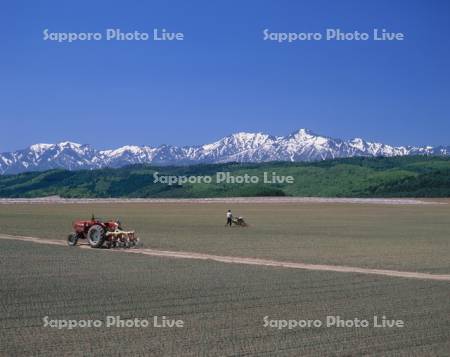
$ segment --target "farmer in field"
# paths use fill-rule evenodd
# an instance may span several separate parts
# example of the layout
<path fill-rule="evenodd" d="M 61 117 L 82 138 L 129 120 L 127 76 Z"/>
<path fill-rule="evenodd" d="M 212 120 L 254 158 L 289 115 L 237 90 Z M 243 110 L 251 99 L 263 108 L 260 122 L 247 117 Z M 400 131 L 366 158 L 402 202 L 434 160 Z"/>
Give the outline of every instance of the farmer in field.
<path fill-rule="evenodd" d="M 230 209 L 229 208 L 226 214 L 227 220 L 226 226 L 227 225 L 229 225 L 231 228 L 232 224 L 232 213 Z"/>

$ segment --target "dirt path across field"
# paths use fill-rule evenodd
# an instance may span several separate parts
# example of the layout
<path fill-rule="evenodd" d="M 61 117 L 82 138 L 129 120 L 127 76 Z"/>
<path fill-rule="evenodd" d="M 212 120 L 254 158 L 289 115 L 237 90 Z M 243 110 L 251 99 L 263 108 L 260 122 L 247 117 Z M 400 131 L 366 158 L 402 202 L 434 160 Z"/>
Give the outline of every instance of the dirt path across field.
<path fill-rule="evenodd" d="M 338 198 L 316 197 L 238 197 L 216 198 L 186 198 L 182 199 L 160 198 L 62 198 L 55 195 L 50 197 L 34 198 L 0 198 L 0 204 L 96 204 L 100 203 L 104 204 L 113 203 L 189 203 L 197 204 L 214 203 L 307 203 L 338 203 L 361 204 L 398 205 L 419 205 L 442 204 L 448 204 L 447 200 L 439 199 L 394 198 Z"/>
<path fill-rule="evenodd" d="M 366 274 L 406 278 L 410 278 L 427 280 L 450 281 L 450 275 L 441 275 L 425 273 L 365 268 L 342 266 L 288 262 L 254 258 L 223 256 L 192 252 L 170 251 L 143 248 L 129 249 L 103 249 L 98 251 L 120 253 L 139 254 L 151 256 L 183 259 L 206 260 L 214 261 L 222 263 L 267 266 L 281 268 L 299 269 L 308 270 Z M 7 235 L 1 234 L 0 239 L 12 240 L 16 240 L 50 245 L 67 246 L 66 242 L 61 240 L 45 239 L 41 238 Z M 90 249 L 89 245 L 84 244 L 77 247 L 82 248 L 86 248 Z"/>

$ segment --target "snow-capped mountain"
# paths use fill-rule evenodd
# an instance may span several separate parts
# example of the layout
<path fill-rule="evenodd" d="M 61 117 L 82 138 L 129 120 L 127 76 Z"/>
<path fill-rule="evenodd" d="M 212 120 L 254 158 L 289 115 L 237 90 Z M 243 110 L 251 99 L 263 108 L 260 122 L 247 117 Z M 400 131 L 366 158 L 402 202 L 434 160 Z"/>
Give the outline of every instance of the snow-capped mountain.
<path fill-rule="evenodd" d="M 213 143 L 197 146 L 182 147 L 163 145 L 158 147 L 142 146 L 125 146 L 112 150 L 97 150 L 89 146 L 70 142 L 63 142 L 56 144 L 36 144 L 25 149 L 13 152 L 0 154 L 0 174 L 12 174 L 29 171 L 39 171 L 57 168 L 62 168 L 70 170 L 83 169 L 94 169 L 108 167 L 116 168 L 132 164 L 145 163 L 160 165 L 183 165 L 201 163 L 247 162 L 282 161 L 310 161 L 359 156 L 384 156 L 427 155 L 450 155 L 450 146 L 431 147 L 431 146 L 422 147 L 406 146 L 396 147 L 380 143 L 366 141 L 360 138 L 349 140 L 336 139 L 316 134 L 306 129 L 301 129 L 286 136 L 273 136 L 262 133 L 236 133 L 225 137 Z"/>

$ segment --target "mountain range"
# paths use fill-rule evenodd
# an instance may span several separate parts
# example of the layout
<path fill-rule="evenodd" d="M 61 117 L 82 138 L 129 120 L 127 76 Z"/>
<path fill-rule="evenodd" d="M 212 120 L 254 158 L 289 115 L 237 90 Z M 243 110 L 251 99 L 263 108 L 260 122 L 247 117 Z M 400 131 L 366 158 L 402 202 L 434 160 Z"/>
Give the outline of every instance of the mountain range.
<path fill-rule="evenodd" d="M 40 171 L 58 168 L 70 170 L 110 168 L 116 168 L 134 164 L 175 165 L 186 165 L 204 163 L 250 162 L 287 161 L 293 162 L 321 160 L 362 156 L 367 157 L 385 157 L 419 155 L 429 155 L 450 156 L 450 146 L 426 146 L 422 147 L 410 146 L 401 146 L 397 147 L 380 143 L 366 141 L 360 138 L 356 138 L 349 140 L 338 139 L 316 134 L 306 129 L 301 129 L 286 136 L 274 136 L 262 133 L 250 133 L 240 132 L 225 137 L 213 143 L 196 146 L 178 146 L 162 145 L 157 147 L 128 145 L 116 149 L 106 150 L 97 150 L 90 146 L 71 142 L 63 142 L 56 144 L 35 144 L 25 149 L 7 153 L 0 153 L 0 174 L 14 174 L 31 171 Z"/>

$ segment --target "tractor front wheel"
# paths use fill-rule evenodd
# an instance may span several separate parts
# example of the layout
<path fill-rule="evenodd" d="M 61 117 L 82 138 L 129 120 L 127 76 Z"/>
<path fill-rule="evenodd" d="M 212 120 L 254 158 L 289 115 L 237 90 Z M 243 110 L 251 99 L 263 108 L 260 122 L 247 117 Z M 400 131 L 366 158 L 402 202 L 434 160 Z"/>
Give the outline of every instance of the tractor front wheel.
<path fill-rule="evenodd" d="M 76 245 L 78 240 L 78 236 L 77 234 L 72 232 L 68 235 L 67 240 L 69 246 L 74 246 Z"/>
<path fill-rule="evenodd" d="M 89 243 L 92 248 L 98 248 L 102 246 L 105 240 L 105 229 L 100 225 L 97 224 L 92 226 L 89 230 L 87 234 L 87 236 Z"/>

